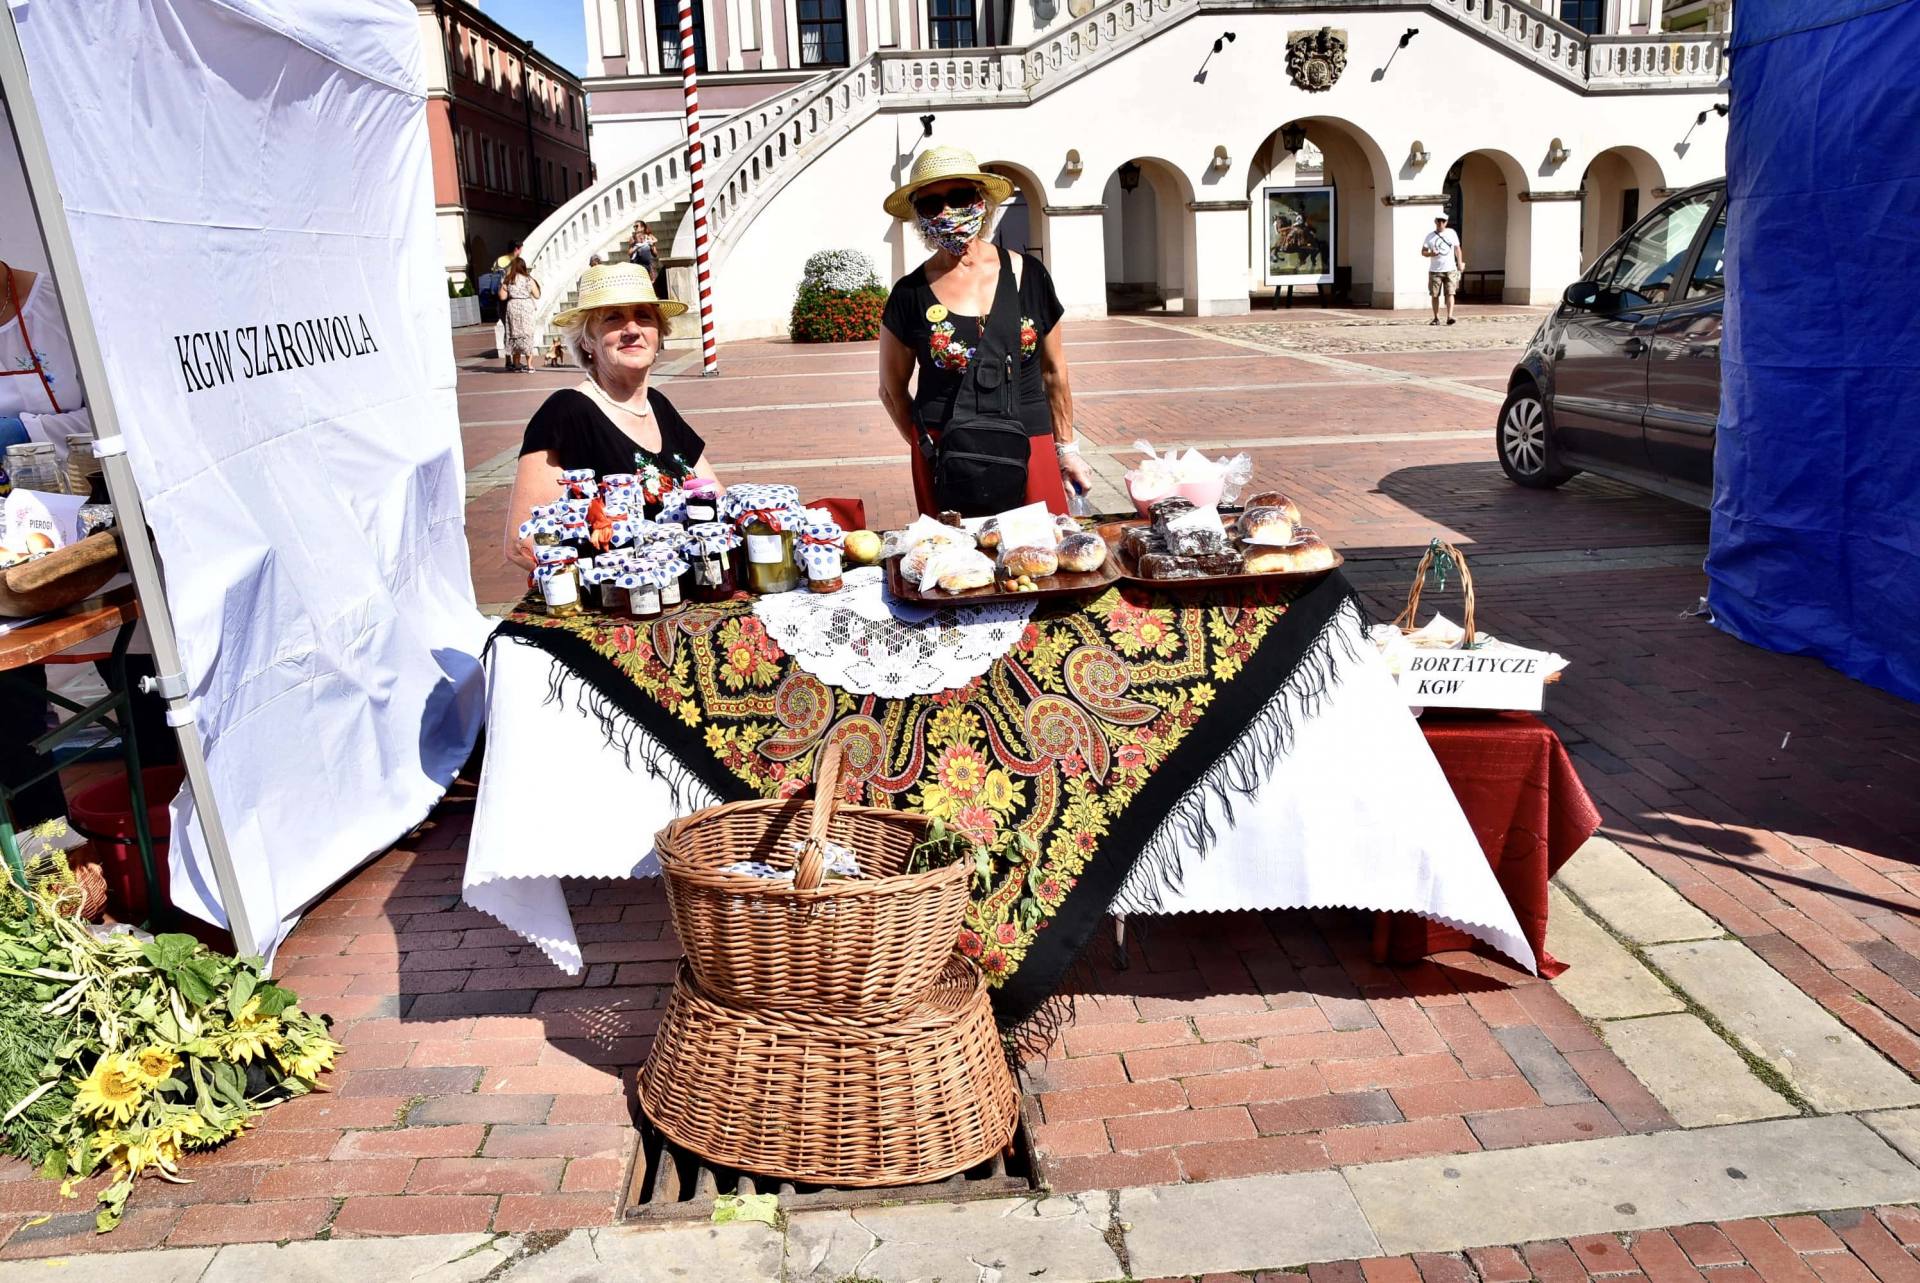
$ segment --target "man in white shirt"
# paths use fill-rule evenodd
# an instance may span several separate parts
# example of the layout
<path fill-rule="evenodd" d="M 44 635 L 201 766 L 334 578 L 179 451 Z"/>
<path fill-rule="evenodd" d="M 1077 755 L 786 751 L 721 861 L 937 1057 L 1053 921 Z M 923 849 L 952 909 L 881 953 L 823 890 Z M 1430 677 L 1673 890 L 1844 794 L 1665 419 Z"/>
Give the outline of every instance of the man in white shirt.
<path fill-rule="evenodd" d="M 1464 255 L 1458 235 L 1448 225 L 1448 215 L 1443 211 L 1435 215 L 1435 229 L 1424 238 L 1421 253 L 1429 262 L 1429 289 L 1432 312 L 1431 325 L 1439 325 L 1441 304 L 1444 297 L 1446 311 L 1446 324 L 1450 326 L 1456 322 L 1453 313 L 1455 299 L 1464 266 Z"/>

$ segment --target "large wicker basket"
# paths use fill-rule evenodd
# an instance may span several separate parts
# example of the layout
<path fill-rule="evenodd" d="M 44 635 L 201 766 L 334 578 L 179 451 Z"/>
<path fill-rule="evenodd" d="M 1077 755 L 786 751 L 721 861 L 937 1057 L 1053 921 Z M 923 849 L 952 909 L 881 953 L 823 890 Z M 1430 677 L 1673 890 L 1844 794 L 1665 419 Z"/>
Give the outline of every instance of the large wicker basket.
<path fill-rule="evenodd" d="M 739 1007 L 848 1015 L 881 1013 L 912 1001 L 934 984 L 957 942 L 970 890 L 970 867 L 963 861 L 912 874 L 902 873 L 930 824 L 926 818 L 887 809 L 839 805 L 839 746 L 831 746 L 822 754 L 814 801 L 742 802 L 702 810 L 670 824 L 655 837 L 674 922 L 690 966 L 704 993 Z M 854 851 L 863 876 L 824 882 L 821 838 L 842 844 Z M 721 870 L 741 859 L 797 869 L 791 884 Z M 797 858 L 791 844 L 803 840 L 806 854 Z"/>
<path fill-rule="evenodd" d="M 716 1003 L 701 993 L 683 966 L 651 1053 L 639 1076 L 639 1094 L 646 1116 L 670 1139 L 716 1164 L 792 1181 L 847 1186 L 907 1185 L 945 1178 L 985 1161 L 1009 1144 L 1017 1121 L 1018 1094 L 994 1024 L 982 976 L 975 966 L 955 953 L 922 1000 L 890 1017 L 876 1019 L 746 1011 Z"/>

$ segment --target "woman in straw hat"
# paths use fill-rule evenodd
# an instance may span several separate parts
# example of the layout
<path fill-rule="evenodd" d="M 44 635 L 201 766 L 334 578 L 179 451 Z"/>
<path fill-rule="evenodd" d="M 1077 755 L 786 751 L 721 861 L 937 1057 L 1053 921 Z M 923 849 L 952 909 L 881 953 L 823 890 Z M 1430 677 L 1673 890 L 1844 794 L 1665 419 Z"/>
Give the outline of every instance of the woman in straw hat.
<path fill-rule="evenodd" d="M 917 158 L 908 178 L 884 203 L 887 213 L 914 226 L 933 255 L 894 285 L 884 312 L 880 357 L 880 398 L 898 431 L 911 447 L 916 503 L 923 514 L 953 507 L 953 487 L 938 455 L 939 440 L 950 424 L 964 425 L 975 415 L 998 416 L 1010 409 L 1028 435 L 1023 502 L 1044 502 L 1056 513 L 1068 512 L 1064 482 L 1084 494 L 1092 480 L 1076 443 L 1069 378 L 1059 322 L 1064 312 L 1048 272 L 1037 259 L 995 247 L 988 239 L 995 209 L 1013 193 L 1009 179 L 982 171 L 971 153 L 955 146 L 930 147 Z M 1012 379 L 982 359 L 986 325 L 999 299 Z M 1019 478 L 987 487 L 1009 492 Z"/>
<path fill-rule="evenodd" d="M 534 561 L 531 543 L 517 533 L 535 506 L 553 503 L 562 493 L 560 475 L 563 470 L 590 469 L 599 475 L 631 473 L 639 475 L 649 518 L 659 514 L 662 499 L 693 474 L 713 478 L 702 439 L 661 392 L 649 387 L 649 374 L 660 352 L 668 319 L 687 311 L 685 303 L 656 297 L 649 273 L 637 264 L 621 263 L 588 268 L 579 279 L 577 304 L 554 317 L 565 350 L 588 375 L 580 384 L 553 392 L 533 415 L 524 436 L 506 523 L 506 552 L 511 561 L 530 568 Z"/>

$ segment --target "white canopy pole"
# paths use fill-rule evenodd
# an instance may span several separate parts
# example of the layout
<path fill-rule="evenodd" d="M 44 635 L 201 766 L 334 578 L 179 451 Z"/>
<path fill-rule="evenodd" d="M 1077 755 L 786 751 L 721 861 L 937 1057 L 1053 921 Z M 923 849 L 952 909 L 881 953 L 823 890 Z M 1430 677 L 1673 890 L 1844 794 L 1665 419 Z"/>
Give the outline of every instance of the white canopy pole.
<path fill-rule="evenodd" d="M 158 677 L 152 686 L 167 702 L 167 719 L 179 738 L 182 760 L 230 932 L 242 952 L 251 952 L 255 938 L 215 801 L 202 745 L 186 690 L 178 645 L 144 511 L 126 453 L 101 350 L 37 107 L 31 95 L 23 53 L 10 11 L 0 26 L 0 95 L 7 104 L 28 187 L 68 325 L 69 335 L 86 391 L 99 455 L 154 654 Z"/>

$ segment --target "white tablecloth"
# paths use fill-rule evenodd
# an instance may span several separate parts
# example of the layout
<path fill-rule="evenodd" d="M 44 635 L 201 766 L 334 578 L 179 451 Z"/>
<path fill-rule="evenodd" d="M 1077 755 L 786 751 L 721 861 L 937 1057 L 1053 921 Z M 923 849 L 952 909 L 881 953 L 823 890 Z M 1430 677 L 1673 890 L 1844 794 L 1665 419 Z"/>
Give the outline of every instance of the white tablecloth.
<path fill-rule="evenodd" d="M 1153 894 L 1138 876 L 1115 899 L 1114 911 L 1162 913 L 1324 907 L 1413 912 L 1469 932 L 1531 971 L 1536 961 L 1464 815 L 1382 661 L 1354 623 L 1348 626 L 1357 658 L 1344 659 L 1315 716 L 1296 718 L 1294 744 L 1253 799 L 1236 799 L 1231 824 L 1217 814 L 1212 849 L 1184 854 L 1180 885 Z M 609 747 L 599 722 L 576 704 L 573 684 L 559 704 L 548 701 L 553 660 L 546 653 L 502 638 L 490 653 L 487 746 L 464 879 L 464 899 L 538 945 L 560 967 L 574 973 L 583 963 L 560 882 L 563 877 L 657 876 L 650 838 L 679 812 L 665 778 L 649 776 L 641 752 Z M 686 811 L 713 803 L 712 796 L 682 796 Z"/>

